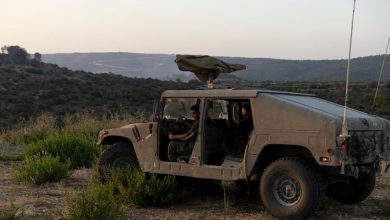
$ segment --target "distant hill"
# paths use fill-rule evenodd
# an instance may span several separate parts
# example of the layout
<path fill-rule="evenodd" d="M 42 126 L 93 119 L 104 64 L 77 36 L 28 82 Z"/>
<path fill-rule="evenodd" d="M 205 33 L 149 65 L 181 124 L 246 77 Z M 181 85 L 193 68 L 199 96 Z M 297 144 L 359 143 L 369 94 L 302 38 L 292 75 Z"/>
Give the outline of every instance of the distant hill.
<path fill-rule="evenodd" d="M 155 78 L 165 80 L 170 80 L 179 78 L 183 80 L 194 79 L 191 73 L 179 71 L 174 61 L 176 56 L 172 54 L 151 54 L 129 53 L 119 53 L 74 53 L 42 54 L 43 61 L 50 63 L 54 63 L 73 70 L 82 70 L 95 73 L 109 72 L 131 77 Z M 317 81 L 321 82 L 338 81 L 344 81 L 346 69 L 347 61 L 343 59 L 335 60 L 288 60 L 264 58 L 223 57 L 218 57 L 229 63 L 239 63 L 247 65 L 247 70 L 232 74 L 244 80 L 261 81 Z M 351 68 L 351 81 L 356 82 L 374 82 L 378 80 L 379 73 L 383 58 L 383 56 L 378 55 L 352 59 Z M 385 64 L 383 75 L 383 79 L 386 83 L 390 78 L 390 64 Z M 389 54 L 387 60 L 390 60 Z"/>

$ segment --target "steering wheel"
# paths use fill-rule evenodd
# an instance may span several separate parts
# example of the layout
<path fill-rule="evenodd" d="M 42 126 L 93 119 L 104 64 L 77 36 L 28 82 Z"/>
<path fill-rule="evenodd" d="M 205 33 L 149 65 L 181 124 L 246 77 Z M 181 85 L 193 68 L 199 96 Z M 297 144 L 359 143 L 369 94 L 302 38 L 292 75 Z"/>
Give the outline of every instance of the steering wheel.
<path fill-rule="evenodd" d="M 163 135 L 167 135 L 170 133 L 177 134 L 181 134 L 186 132 L 187 131 L 185 125 L 182 123 L 177 123 L 176 120 L 168 119 L 165 118 L 161 120 L 161 124 L 162 132 Z M 185 120 L 184 118 L 183 120 Z"/>

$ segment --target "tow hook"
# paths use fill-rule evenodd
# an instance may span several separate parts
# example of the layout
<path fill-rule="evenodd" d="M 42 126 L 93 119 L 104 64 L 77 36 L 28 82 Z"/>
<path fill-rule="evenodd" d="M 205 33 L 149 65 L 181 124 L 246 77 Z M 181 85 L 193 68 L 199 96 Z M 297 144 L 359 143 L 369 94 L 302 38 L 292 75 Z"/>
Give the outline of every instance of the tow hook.
<path fill-rule="evenodd" d="M 359 168 L 355 166 L 350 165 L 352 166 L 351 167 L 352 173 L 354 178 L 357 179 L 359 175 Z"/>

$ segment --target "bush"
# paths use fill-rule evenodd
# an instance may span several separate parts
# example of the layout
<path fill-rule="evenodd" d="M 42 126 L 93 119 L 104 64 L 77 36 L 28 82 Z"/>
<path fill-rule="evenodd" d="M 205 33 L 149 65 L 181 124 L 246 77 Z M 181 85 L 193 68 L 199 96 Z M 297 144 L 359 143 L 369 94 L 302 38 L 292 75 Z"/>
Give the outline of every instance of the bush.
<path fill-rule="evenodd" d="M 90 168 L 96 156 L 97 148 L 93 142 L 92 142 L 68 135 L 61 134 L 59 135 L 54 135 L 50 136 L 31 145 L 26 151 L 26 156 L 40 155 L 42 151 L 53 156 L 58 156 L 61 162 L 66 162 L 64 161 L 70 160 L 72 168 L 84 166 Z"/>
<path fill-rule="evenodd" d="M 67 177 L 71 162 L 68 160 L 64 162 L 60 162 L 59 156 L 55 157 L 51 155 L 43 154 L 38 156 L 26 157 L 22 165 L 15 168 L 14 175 L 16 181 L 20 182 L 33 183 L 39 185 L 48 182 L 55 182 L 63 178 Z"/>
<path fill-rule="evenodd" d="M 114 188 L 118 198 L 121 202 L 138 206 L 154 206 L 169 205 L 182 200 L 189 194 L 185 189 L 178 188 L 178 185 L 174 176 L 164 176 L 163 178 L 159 178 L 156 174 L 145 174 L 141 171 L 137 169 L 133 169 L 131 170 L 120 170 L 112 171 L 108 181 Z"/>
<path fill-rule="evenodd" d="M 97 185 L 92 185 L 87 187 L 86 191 L 80 193 L 76 195 L 68 195 L 67 199 L 69 215 L 69 219 L 91 220 L 108 219 L 115 219 L 121 216 L 122 214 L 120 207 L 113 194 L 113 187 L 110 185 L 106 185 L 101 184 Z"/>

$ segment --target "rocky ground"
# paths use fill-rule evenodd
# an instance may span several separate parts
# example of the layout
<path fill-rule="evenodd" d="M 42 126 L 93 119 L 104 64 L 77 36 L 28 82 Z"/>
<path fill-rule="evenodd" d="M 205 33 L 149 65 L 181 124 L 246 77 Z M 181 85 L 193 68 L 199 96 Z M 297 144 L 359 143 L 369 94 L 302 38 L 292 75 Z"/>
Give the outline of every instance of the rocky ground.
<path fill-rule="evenodd" d="M 14 183 L 11 176 L 12 168 L 17 162 L 10 162 L 0 161 L 0 210 L 6 210 L 12 203 L 17 209 L 16 215 L 22 219 L 59 219 L 66 215 L 66 193 L 80 190 L 88 184 L 92 171 L 89 169 L 81 169 L 74 171 L 68 178 L 56 183 L 51 183 L 38 186 Z M 125 207 L 125 210 L 127 219 L 234 219 L 275 219 L 255 200 L 249 200 L 230 193 L 228 201 L 224 202 L 223 195 L 219 196 L 211 195 L 208 191 L 195 196 L 184 203 L 166 207 L 157 207 L 143 208 Z M 383 174 L 377 178 L 377 184 L 375 190 L 366 200 L 359 204 L 355 205 L 344 205 L 336 203 L 331 200 L 327 200 L 321 209 L 314 214 L 310 219 L 390 219 L 389 210 L 384 209 L 381 205 L 390 201 L 390 172 Z"/>

